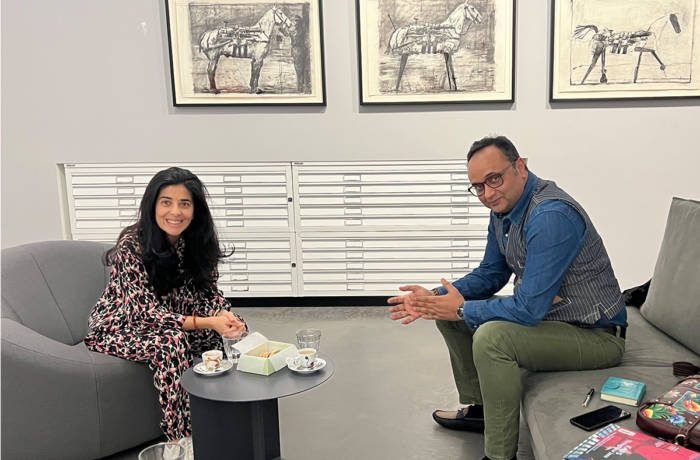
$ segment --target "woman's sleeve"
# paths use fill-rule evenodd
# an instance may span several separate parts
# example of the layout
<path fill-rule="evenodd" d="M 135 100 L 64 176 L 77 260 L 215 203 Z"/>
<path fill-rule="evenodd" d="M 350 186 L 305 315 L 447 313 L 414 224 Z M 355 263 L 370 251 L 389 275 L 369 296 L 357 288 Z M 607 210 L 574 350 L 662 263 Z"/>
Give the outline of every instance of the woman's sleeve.
<path fill-rule="evenodd" d="M 195 309 L 196 313 L 201 316 L 214 316 L 219 310 L 226 309 L 226 310 L 230 309 L 230 305 L 222 293 L 216 286 L 212 286 L 210 289 L 197 291 L 197 299 Z"/>
<path fill-rule="evenodd" d="M 181 329 L 185 319 L 183 315 L 170 311 L 157 297 L 148 279 L 146 268 L 137 252 L 136 246 L 127 241 L 121 241 L 115 256 L 114 264 L 112 269 L 114 278 L 118 280 L 119 295 L 117 297 L 122 302 L 127 314 L 128 319 L 131 326 L 138 329 L 143 327 L 154 328 L 164 328 Z"/>
<path fill-rule="evenodd" d="M 214 285 L 212 288 L 206 291 L 198 291 L 197 296 L 198 297 L 195 309 L 197 314 L 203 316 L 214 316 L 221 309 L 230 310 L 231 305 L 220 290 Z M 242 317 L 234 312 L 232 312 L 238 319 L 246 325 L 246 330 L 248 330 L 248 325 Z"/>

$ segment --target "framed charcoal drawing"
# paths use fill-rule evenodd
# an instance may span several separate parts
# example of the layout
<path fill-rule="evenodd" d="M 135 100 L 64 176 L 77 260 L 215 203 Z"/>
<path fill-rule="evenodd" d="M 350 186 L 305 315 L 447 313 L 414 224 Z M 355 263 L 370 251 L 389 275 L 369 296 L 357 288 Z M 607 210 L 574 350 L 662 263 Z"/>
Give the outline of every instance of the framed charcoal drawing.
<path fill-rule="evenodd" d="M 325 105 L 324 69 L 321 0 L 165 0 L 166 4 L 174 106 L 255 105 Z"/>
<path fill-rule="evenodd" d="M 550 101 L 583 100 L 654 99 L 688 97 L 700 97 L 700 59 L 699 0 L 552 0 L 551 66 L 550 71 Z"/>
<path fill-rule="evenodd" d="M 513 101 L 515 0 L 357 0 L 357 18 L 361 104 L 446 103 Z"/>

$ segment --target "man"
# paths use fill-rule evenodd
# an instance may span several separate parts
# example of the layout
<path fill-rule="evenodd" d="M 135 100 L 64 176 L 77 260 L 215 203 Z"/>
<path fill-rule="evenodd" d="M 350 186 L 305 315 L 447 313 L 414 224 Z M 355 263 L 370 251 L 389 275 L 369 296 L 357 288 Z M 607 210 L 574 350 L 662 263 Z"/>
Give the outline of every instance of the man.
<path fill-rule="evenodd" d="M 485 255 L 478 268 L 452 284 L 443 279 L 442 285 L 431 291 L 418 285 L 401 286 L 407 294 L 388 299 L 392 319 L 408 324 L 420 318 L 435 321 L 446 342 L 461 404 L 468 405 L 457 411 L 435 410 L 433 417 L 437 423 L 449 429 L 485 431 L 485 459 L 500 460 L 516 459 L 520 405 L 522 390 L 520 368 L 536 371 L 595 369 L 617 365 L 621 360 L 625 343 L 626 313 L 619 286 L 600 236 L 582 207 L 554 183 L 539 178 L 528 169 L 512 143 L 503 136 L 485 138 L 473 143 L 467 155 L 470 192 L 491 210 Z M 511 274 L 515 274 L 514 295 L 498 298 L 492 296 L 508 283 Z"/>

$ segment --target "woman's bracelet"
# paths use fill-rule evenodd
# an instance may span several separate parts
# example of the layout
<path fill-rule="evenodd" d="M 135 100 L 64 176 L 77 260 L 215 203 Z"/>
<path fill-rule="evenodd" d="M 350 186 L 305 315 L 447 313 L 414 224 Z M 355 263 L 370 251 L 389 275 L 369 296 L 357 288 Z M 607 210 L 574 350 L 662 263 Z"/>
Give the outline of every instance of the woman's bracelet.
<path fill-rule="evenodd" d="M 193 328 L 195 330 L 197 330 L 197 324 L 196 320 L 197 318 L 196 312 L 193 312 L 192 316 Z"/>

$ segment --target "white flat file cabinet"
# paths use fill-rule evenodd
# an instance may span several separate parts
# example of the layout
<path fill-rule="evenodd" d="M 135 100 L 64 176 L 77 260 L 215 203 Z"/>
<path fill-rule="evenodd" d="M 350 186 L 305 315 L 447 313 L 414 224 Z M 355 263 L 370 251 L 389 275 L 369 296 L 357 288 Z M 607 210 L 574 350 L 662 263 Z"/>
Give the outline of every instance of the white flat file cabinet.
<path fill-rule="evenodd" d="M 293 170 L 297 206 L 295 216 L 297 232 L 314 231 L 337 231 L 348 230 L 371 231 L 422 230 L 429 228 L 442 231 L 473 228 L 486 228 L 488 224 L 488 210 L 466 190 L 469 186 L 465 161 L 437 161 L 430 161 L 313 163 L 295 163 Z"/>
<path fill-rule="evenodd" d="M 467 190 L 469 186 L 465 160 L 428 160 L 424 161 L 225 163 L 190 163 L 177 165 L 189 169 L 200 177 L 208 189 L 212 214 L 224 249 L 234 251 L 220 266 L 219 286 L 227 296 L 236 297 L 393 295 L 401 284 L 416 283 L 435 287 L 441 277 L 456 279 L 473 269 L 483 257 L 489 213 Z M 66 234 L 71 239 L 115 242 L 120 230 L 135 221 L 146 185 L 157 171 L 167 168 L 169 164 L 149 163 L 75 164 L 63 164 L 67 217 Z"/>
<path fill-rule="evenodd" d="M 398 286 L 409 284 L 419 284 L 431 288 L 440 284 L 440 278 L 457 279 L 479 264 L 484 252 L 485 238 L 480 231 L 464 231 L 460 232 L 376 232 L 308 233 L 301 237 L 302 295 L 383 295 L 396 292 Z"/>

